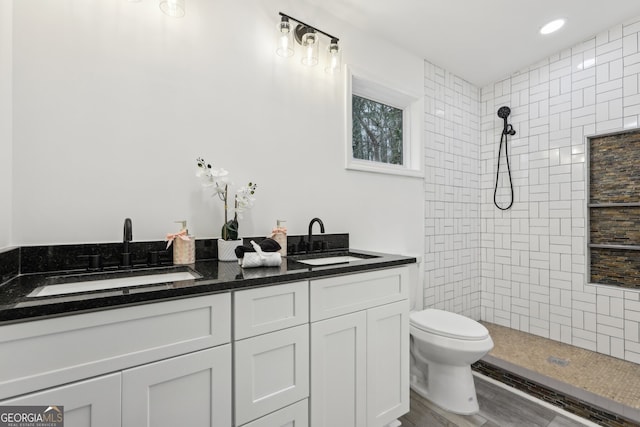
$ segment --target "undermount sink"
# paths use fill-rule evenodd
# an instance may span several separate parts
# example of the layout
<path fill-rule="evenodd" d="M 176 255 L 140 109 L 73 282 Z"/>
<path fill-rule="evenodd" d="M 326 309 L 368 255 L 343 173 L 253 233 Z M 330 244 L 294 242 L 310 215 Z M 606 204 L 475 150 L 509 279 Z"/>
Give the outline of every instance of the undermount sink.
<path fill-rule="evenodd" d="M 316 266 L 328 265 L 335 264 L 346 263 L 354 261 L 361 261 L 363 258 L 356 257 L 352 256 L 334 256 L 332 257 L 316 258 L 301 260 L 297 260 L 297 262 L 309 265 Z"/>
<path fill-rule="evenodd" d="M 304 264 L 312 266 L 322 266 L 347 263 L 365 260 L 363 259 L 377 258 L 377 256 L 371 255 L 360 254 L 349 252 L 347 253 L 323 253 L 294 256 L 288 257 L 295 261 Z"/>
<path fill-rule="evenodd" d="M 30 293 L 27 297 L 37 297 L 61 295 L 82 292 L 113 289 L 118 288 L 191 280 L 202 277 L 200 274 L 189 268 L 171 268 L 164 270 L 153 270 L 139 271 L 139 270 L 90 273 L 85 273 L 73 275 L 60 275 L 47 277 L 45 280 L 47 284 L 39 287 Z"/>

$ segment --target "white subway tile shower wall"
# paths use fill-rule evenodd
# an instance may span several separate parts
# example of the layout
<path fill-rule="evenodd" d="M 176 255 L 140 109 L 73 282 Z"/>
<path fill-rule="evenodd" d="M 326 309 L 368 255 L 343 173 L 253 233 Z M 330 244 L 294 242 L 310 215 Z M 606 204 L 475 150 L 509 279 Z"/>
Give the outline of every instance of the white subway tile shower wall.
<path fill-rule="evenodd" d="M 636 291 L 588 284 L 586 243 L 588 238 L 586 215 L 587 180 L 586 136 L 606 133 L 637 127 L 640 116 L 640 17 L 613 28 L 481 90 L 481 150 L 481 210 L 480 214 L 482 283 L 481 318 L 487 321 L 592 350 L 640 364 L 640 293 Z M 509 143 L 515 193 L 515 202 L 511 210 L 503 212 L 493 206 L 493 192 L 498 146 L 502 123 L 496 115 L 497 108 L 504 105 L 511 107 L 510 121 L 517 133 Z M 466 168 L 467 157 L 456 157 L 449 169 Z M 464 306 L 464 300 L 453 299 L 452 307 Z M 434 173 L 438 174 L 448 163 L 444 161 Z M 449 210 L 442 217 L 451 216 L 456 212 Z M 431 201 L 427 192 L 427 207 Z"/>
<path fill-rule="evenodd" d="M 480 156 L 480 92 L 478 88 L 429 62 L 425 62 L 425 168 L 426 174 L 425 197 L 425 278 L 424 301 L 425 307 L 434 307 L 462 314 L 480 320 L 480 289 L 481 284 L 480 243 Z"/>

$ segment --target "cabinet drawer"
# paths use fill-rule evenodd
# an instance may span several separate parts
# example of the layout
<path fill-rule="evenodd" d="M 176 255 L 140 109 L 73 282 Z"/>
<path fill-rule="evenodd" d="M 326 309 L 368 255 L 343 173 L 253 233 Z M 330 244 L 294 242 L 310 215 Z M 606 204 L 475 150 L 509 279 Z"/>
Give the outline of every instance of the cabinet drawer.
<path fill-rule="evenodd" d="M 243 427 L 308 427 L 309 423 L 308 416 L 308 399 L 304 399 L 304 400 L 289 406 L 244 425 Z"/>
<path fill-rule="evenodd" d="M 231 330 L 231 312 L 230 294 L 226 293 L 88 313 L 4 326 L 0 328 L 0 352 L 4 369 L 0 369 L 0 399 L 79 380 L 210 347 L 229 342 Z"/>
<path fill-rule="evenodd" d="M 237 425 L 241 425 L 296 402 L 309 396 L 309 325 L 303 325 L 254 337 L 235 342 L 235 412 Z"/>
<path fill-rule="evenodd" d="M 235 313 L 234 317 L 235 331 L 235 339 L 242 339 L 282 329 L 307 323 L 309 318 L 308 297 L 308 281 L 265 287 L 235 292 L 234 297 Z"/>
<path fill-rule="evenodd" d="M 310 311 L 311 321 L 315 321 L 345 314 L 405 299 L 409 297 L 409 273 L 407 267 L 371 271 L 368 272 L 322 279 L 312 280 L 310 286 Z"/>

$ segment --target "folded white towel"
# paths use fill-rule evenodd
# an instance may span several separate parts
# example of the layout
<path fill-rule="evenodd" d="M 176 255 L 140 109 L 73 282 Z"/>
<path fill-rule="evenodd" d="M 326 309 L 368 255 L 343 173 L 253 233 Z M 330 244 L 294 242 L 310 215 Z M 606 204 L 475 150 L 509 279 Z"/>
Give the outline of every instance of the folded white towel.
<path fill-rule="evenodd" d="M 256 252 L 245 252 L 243 258 L 238 259 L 239 265 L 243 268 L 268 267 L 275 267 L 280 266 L 282 262 L 282 258 L 280 252 L 263 252 L 260 246 L 253 241 L 251 243 Z"/>

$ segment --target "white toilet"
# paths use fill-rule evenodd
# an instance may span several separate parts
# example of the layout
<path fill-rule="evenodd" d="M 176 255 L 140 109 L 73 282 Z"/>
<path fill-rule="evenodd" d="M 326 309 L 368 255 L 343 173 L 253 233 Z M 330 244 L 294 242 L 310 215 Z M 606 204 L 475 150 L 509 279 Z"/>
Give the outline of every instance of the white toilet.
<path fill-rule="evenodd" d="M 411 349 L 411 389 L 447 411 L 465 415 L 477 413 L 479 409 L 470 365 L 478 360 L 493 348 L 493 342 L 487 329 L 479 323 L 469 318 L 454 313 L 436 309 L 419 310 L 422 304 L 422 281 L 418 279 L 411 282 L 417 284 L 411 293 L 413 298 L 410 319 Z"/>

